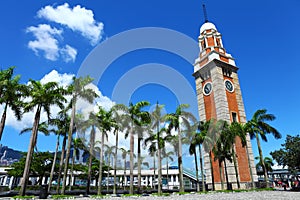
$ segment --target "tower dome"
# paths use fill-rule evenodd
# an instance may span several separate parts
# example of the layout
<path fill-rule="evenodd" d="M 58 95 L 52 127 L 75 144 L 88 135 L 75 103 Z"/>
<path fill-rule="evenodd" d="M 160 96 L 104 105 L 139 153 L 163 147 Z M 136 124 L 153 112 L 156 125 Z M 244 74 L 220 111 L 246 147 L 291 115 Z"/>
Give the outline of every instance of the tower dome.
<path fill-rule="evenodd" d="M 202 31 L 213 29 L 217 31 L 216 27 L 213 23 L 209 22 L 207 22 L 203 24 L 200 29 L 200 34 L 204 32 Z"/>

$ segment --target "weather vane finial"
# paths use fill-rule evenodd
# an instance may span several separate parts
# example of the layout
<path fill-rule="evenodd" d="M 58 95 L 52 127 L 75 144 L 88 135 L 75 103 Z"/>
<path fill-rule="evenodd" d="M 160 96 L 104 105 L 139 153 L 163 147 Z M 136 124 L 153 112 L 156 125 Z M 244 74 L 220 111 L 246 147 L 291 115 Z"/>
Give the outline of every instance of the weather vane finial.
<path fill-rule="evenodd" d="M 206 8 L 205 4 L 202 4 L 203 10 L 204 15 L 205 23 L 209 21 L 208 20 Z"/>

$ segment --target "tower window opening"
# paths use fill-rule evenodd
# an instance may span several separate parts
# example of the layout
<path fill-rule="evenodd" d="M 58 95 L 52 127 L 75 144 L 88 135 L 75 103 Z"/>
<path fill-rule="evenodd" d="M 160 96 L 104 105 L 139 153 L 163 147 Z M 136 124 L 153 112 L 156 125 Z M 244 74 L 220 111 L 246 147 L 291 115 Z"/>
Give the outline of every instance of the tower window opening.
<path fill-rule="evenodd" d="M 220 46 L 220 43 L 219 38 L 216 38 L 216 45 L 219 46 Z"/>
<path fill-rule="evenodd" d="M 237 122 L 237 113 L 235 112 L 230 113 L 232 114 L 232 122 Z"/>
<path fill-rule="evenodd" d="M 202 43 L 202 48 L 205 49 L 206 47 L 205 38 Z"/>

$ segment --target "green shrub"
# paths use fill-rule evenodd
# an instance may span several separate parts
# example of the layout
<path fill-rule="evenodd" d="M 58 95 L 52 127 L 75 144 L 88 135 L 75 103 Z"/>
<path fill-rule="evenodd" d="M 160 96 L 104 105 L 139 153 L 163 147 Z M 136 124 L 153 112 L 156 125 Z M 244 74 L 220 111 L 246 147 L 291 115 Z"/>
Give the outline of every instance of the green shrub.
<path fill-rule="evenodd" d="M 55 199 L 75 199 L 75 197 L 70 195 L 53 195 L 52 198 Z"/>
<path fill-rule="evenodd" d="M 11 198 L 16 199 L 23 199 L 30 200 L 35 199 L 35 196 L 15 196 Z"/>

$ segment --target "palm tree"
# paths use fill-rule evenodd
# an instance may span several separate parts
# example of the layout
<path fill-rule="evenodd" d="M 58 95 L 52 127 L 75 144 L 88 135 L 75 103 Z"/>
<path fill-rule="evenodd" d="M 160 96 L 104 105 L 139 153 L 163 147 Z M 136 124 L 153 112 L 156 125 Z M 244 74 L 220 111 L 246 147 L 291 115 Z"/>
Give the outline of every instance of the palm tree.
<path fill-rule="evenodd" d="M 94 156 L 95 144 L 95 138 L 96 128 L 98 125 L 98 120 L 96 115 L 92 112 L 89 114 L 89 118 L 86 120 L 78 119 L 78 134 L 84 136 L 87 129 L 91 129 L 90 132 L 89 137 L 90 135 L 89 148 L 89 153 L 88 170 L 87 185 L 86 190 L 86 194 L 89 194 L 90 190 L 90 185 L 92 173 L 92 164 Z M 77 117 L 80 118 L 81 116 Z"/>
<path fill-rule="evenodd" d="M 0 97 L 0 104 L 4 104 L 4 108 L 1 119 L 0 126 L 0 139 L 1 141 L 3 131 L 5 126 L 6 116 L 8 107 L 10 107 L 14 113 L 17 120 L 21 120 L 22 114 L 21 108 L 23 103 L 21 99 L 25 97 L 26 95 L 26 91 L 27 89 L 25 85 L 19 83 L 21 76 L 19 75 L 13 77 L 13 73 L 14 67 L 11 67 L 8 69 L 0 72 L 0 82 L 1 86 Z"/>
<path fill-rule="evenodd" d="M 141 101 L 135 104 L 130 103 L 128 110 L 128 114 L 130 117 L 132 121 L 131 120 L 130 137 L 130 189 L 129 193 L 133 195 L 133 180 L 134 154 L 134 136 L 135 128 L 138 126 L 142 126 L 150 122 L 150 120 L 149 113 L 141 110 L 145 107 L 151 104 L 150 103 L 146 101 Z M 138 143 L 138 163 L 140 163 L 140 155 L 141 151 L 140 146 L 140 141 Z M 140 181 L 141 175 L 139 171 L 138 173 L 139 178 L 138 181 L 138 186 L 140 189 Z M 137 139 L 140 140 L 139 138 Z"/>
<path fill-rule="evenodd" d="M 105 138 L 105 136 L 107 141 L 108 137 L 108 134 L 106 133 L 112 130 L 112 127 L 115 122 L 112 119 L 112 112 L 111 110 L 107 112 L 100 106 L 99 105 L 99 110 L 97 114 L 98 121 L 101 133 L 101 138 L 100 157 L 99 171 L 98 186 L 98 190 L 97 194 L 101 196 L 102 190 L 101 184 L 102 180 L 102 176 L 103 160 L 104 150 Z"/>
<path fill-rule="evenodd" d="M 161 157 L 162 152 L 161 152 L 164 145 L 165 144 L 162 144 L 164 141 L 160 135 L 161 132 L 160 127 L 164 119 L 164 115 L 162 115 L 162 110 L 164 107 L 164 105 L 159 105 L 157 101 L 157 103 L 155 109 L 151 114 L 152 123 L 151 127 L 154 131 L 152 132 L 156 132 L 156 137 L 153 139 L 156 139 L 157 146 L 158 166 L 158 194 L 161 194 L 162 192 L 162 155 Z"/>
<path fill-rule="evenodd" d="M 232 122 L 230 125 L 226 124 L 225 125 L 224 130 L 225 134 L 230 146 L 231 146 L 231 151 L 233 163 L 234 163 L 235 173 L 238 189 L 240 189 L 239 172 L 238 174 L 237 163 L 236 153 L 235 151 L 236 139 L 239 138 L 238 142 L 239 141 L 240 141 L 243 147 L 247 146 L 246 135 L 243 129 L 243 125 L 239 123 L 235 122 Z M 252 170 L 251 168 L 250 166 L 250 170 Z M 250 164 L 250 159 L 249 162 Z"/>
<path fill-rule="evenodd" d="M 53 129 L 49 129 L 48 123 L 47 122 L 43 122 L 39 124 L 38 127 L 38 132 L 42 133 L 46 136 L 49 136 L 50 134 L 50 132 L 54 132 L 54 130 Z M 25 134 L 23 133 L 32 131 L 33 127 L 28 127 L 30 128 L 24 128 L 24 129 L 20 131 L 20 135 Z M 37 150 L 35 151 L 39 151 L 37 149 L 36 143 L 34 147 Z"/>
<path fill-rule="evenodd" d="M 197 147 L 199 142 L 198 139 L 198 134 L 195 130 L 195 132 L 191 132 L 191 137 L 188 139 L 192 140 L 188 143 L 190 143 L 189 148 L 189 153 L 190 155 L 194 155 L 195 168 L 196 172 L 197 188 L 197 192 L 201 191 L 200 190 L 199 179 L 198 175 L 199 177 L 198 165 L 197 158 L 196 147 Z"/>
<path fill-rule="evenodd" d="M 107 160 L 107 168 L 108 166 L 107 175 L 107 191 L 108 193 L 109 184 L 110 180 L 109 182 L 109 173 L 111 166 L 110 167 L 111 163 L 110 163 L 112 156 L 111 158 L 112 154 L 114 157 L 114 149 L 117 147 L 113 146 L 105 145 L 106 150 L 105 153 Z"/>
<path fill-rule="evenodd" d="M 67 136 L 68 131 L 70 122 L 70 116 L 67 114 L 68 108 L 64 108 L 66 109 L 62 109 L 58 114 L 57 118 L 53 119 L 50 119 L 49 123 L 57 127 L 57 134 L 63 137 L 63 140 L 61 150 L 60 160 L 58 174 L 56 191 L 57 195 L 59 192 L 61 179 L 62 171 L 64 163 L 65 153 L 66 148 Z M 48 190 L 49 192 L 51 187 L 52 181 L 49 182 Z M 51 171 L 50 178 L 52 173 L 53 175 L 54 170 L 54 166 L 52 164 L 53 172 L 51 169 Z M 75 130 L 72 131 L 75 132 Z"/>
<path fill-rule="evenodd" d="M 115 155 L 114 162 L 114 181 L 113 194 L 116 194 L 116 183 L 117 179 L 116 174 L 117 158 L 118 152 L 119 134 L 119 131 L 122 131 L 127 128 L 128 122 L 128 115 L 123 114 L 124 111 L 126 111 L 126 106 L 122 104 L 116 104 L 111 108 L 112 114 L 113 119 L 115 123 L 113 124 L 114 128 L 114 133 L 116 142 L 115 145 L 116 149 L 115 147 L 114 157 Z"/>
<path fill-rule="evenodd" d="M 266 168 L 267 172 L 267 173 L 273 171 L 272 166 L 274 166 L 273 159 L 269 157 L 265 157 L 264 160 L 264 164 Z M 262 164 L 261 164 L 260 160 L 259 156 L 255 157 L 256 160 L 259 160 L 259 161 L 256 165 L 256 167 L 257 169 L 262 168 Z"/>
<path fill-rule="evenodd" d="M 268 188 L 268 177 L 267 170 L 265 165 L 261 146 L 260 141 L 260 137 L 263 141 L 267 142 L 267 139 L 266 134 L 270 134 L 270 133 L 276 138 L 274 139 L 279 139 L 281 138 L 281 134 L 279 133 L 277 129 L 267 123 L 267 121 L 271 121 L 275 120 L 276 117 L 272 114 L 268 114 L 266 109 L 262 109 L 256 111 L 250 121 L 247 122 L 245 126 L 246 130 L 250 135 L 250 138 L 253 139 L 255 138 L 257 142 L 257 145 L 259 153 L 260 163 L 262 164 L 262 168 L 264 173 L 264 178 Z"/>
<path fill-rule="evenodd" d="M 186 109 L 190 106 L 187 104 L 180 104 L 176 109 L 175 113 L 168 114 L 165 116 L 165 120 L 169 122 L 168 131 L 170 133 L 172 129 L 177 130 L 178 132 L 178 162 L 179 174 L 180 192 L 184 192 L 183 177 L 182 155 L 182 138 L 181 133 L 182 127 L 181 125 L 185 126 L 186 129 L 190 129 L 190 121 L 191 121 L 195 122 L 196 120 L 194 116 L 190 113 L 183 110 Z"/>
<path fill-rule="evenodd" d="M 75 163 L 75 159 L 79 160 L 80 152 L 80 150 L 84 150 L 85 149 L 84 144 L 83 138 L 79 138 L 76 133 L 76 138 L 73 138 L 72 147 L 73 147 L 73 151 L 71 167 L 70 172 L 71 172 L 70 177 L 69 187 L 69 191 L 71 191 L 73 184 L 75 180 L 75 177 L 73 177 Z"/>
<path fill-rule="evenodd" d="M 127 184 L 128 183 L 124 181 L 126 181 L 126 163 L 127 159 L 126 161 L 127 155 L 131 154 L 130 153 L 130 150 L 127 150 L 123 148 L 119 149 L 122 151 L 122 158 L 124 161 L 124 171 L 123 184 L 122 182 L 124 189 L 124 191 Z"/>
<path fill-rule="evenodd" d="M 212 143 L 211 139 L 208 135 L 209 125 L 210 125 L 210 121 L 200 121 L 197 128 L 199 132 L 198 133 L 196 136 L 196 144 L 198 144 L 199 156 L 200 165 L 202 188 L 203 193 L 205 190 L 204 173 L 204 165 L 203 161 L 202 148 L 205 144 L 208 146 L 210 145 L 207 145 Z"/>
<path fill-rule="evenodd" d="M 78 98 L 82 98 L 90 103 L 92 103 L 94 99 L 98 96 L 93 89 L 89 89 L 85 87 L 93 81 L 93 79 L 88 76 L 84 78 L 81 77 L 73 79 L 73 83 L 68 88 L 70 93 L 72 93 L 71 105 L 72 109 L 71 114 L 71 119 L 68 134 L 68 142 L 67 147 L 65 164 L 64 168 L 63 181 L 61 192 L 63 194 L 65 194 L 66 185 L 66 181 L 68 169 L 70 154 L 71 145 L 74 126 L 75 115 L 76 109 L 76 103 L 78 99 Z"/>
<path fill-rule="evenodd" d="M 211 172 L 212 184 L 212 190 L 215 190 L 214 167 L 213 169 L 213 147 L 214 147 L 219 136 L 219 132 L 220 128 L 219 127 L 220 123 L 218 123 L 218 121 L 212 118 L 213 119 L 207 120 L 209 121 L 202 122 L 202 126 L 199 127 L 200 131 L 205 135 L 205 139 L 203 140 L 203 144 L 202 144 L 204 151 L 208 154 L 209 158 Z"/>
<path fill-rule="evenodd" d="M 30 80 L 29 91 L 30 97 L 31 97 L 30 101 L 25 103 L 24 107 L 24 111 L 27 112 L 31 111 L 36 107 L 36 112 L 35 114 L 32 132 L 28 149 L 24 171 L 23 176 L 21 183 L 20 195 L 24 196 L 25 194 L 27 184 L 29 176 L 29 171 L 32 159 L 33 151 L 35 144 L 36 146 L 37 138 L 38 127 L 40 120 L 40 116 L 42 112 L 42 108 L 45 111 L 49 119 L 51 113 L 49 108 L 53 105 L 57 105 L 61 108 L 63 108 L 63 104 L 66 100 L 63 95 L 67 92 L 62 88 L 59 88 L 57 82 L 50 82 L 43 84 L 38 81 Z"/>
<path fill-rule="evenodd" d="M 224 183 L 223 170 L 222 161 L 224 164 L 224 168 L 227 186 L 227 189 L 229 189 L 229 183 L 228 176 L 227 172 L 226 159 L 232 162 L 231 151 L 230 153 L 231 148 L 231 144 L 228 139 L 228 137 L 225 131 L 222 130 L 219 134 L 220 134 L 215 146 L 213 147 L 214 159 L 217 160 L 218 160 L 219 166 L 219 170 L 221 182 L 222 191 L 224 188 Z M 221 120 L 220 120 L 216 123 L 221 124 L 225 124 L 225 128 L 227 123 Z"/>
<path fill-rule="evenodd" d="M 167 174 L 167 186 L 169 190 L 169 158 L 172 162 L 174 160 L 172 156 L 175 154 L 173 153 L 175 152 L 171 151 L 166 152 L 164 148 L 162 152 L 163 158 L 166 158 L 166 162 Z"/>
<path fill-rule="evenodd" d="M 61 153 L 61 159 L 59 167 L 57 185 L 57 194 L 60 184 L 60 180 L 63 162 L 63 157 L 64 157 L 66 141 L 68 129 L 68 125 L 70 121 L 70 119 L 68 115 L 67 114 L 65 109 L 62 109 L 58 114 L 56 118 L 54 119 L 50 119 L 49 124 L 58 127 L 54 130 L 54 134 L 58 135 L 57 136 L 56 149 L 51 169 L 49 181 L 48 186 L 48 192 L 50 192 L 51 188 L 54 171 L 57 157 L 58 151 L 59 146 L 60 136 L 64 136 L 63 141 Z"/>

